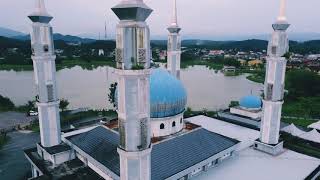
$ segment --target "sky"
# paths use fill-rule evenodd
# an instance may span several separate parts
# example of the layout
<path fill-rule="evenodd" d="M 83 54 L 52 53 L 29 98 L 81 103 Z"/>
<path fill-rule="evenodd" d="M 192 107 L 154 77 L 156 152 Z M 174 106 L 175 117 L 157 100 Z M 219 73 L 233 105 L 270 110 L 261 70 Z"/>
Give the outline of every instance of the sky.
<path fill-rule="evenodd" d="M 212 36 L 227 35 L 255 35 L 269 33 L 272 31 L 271 25 L 275 20 L 279 13 L 280 0 L 177 0 L 178 8 L 178 21 L 183 30 L 181 33 L 187 36 L 214 35 Z M 117 4 L 121 0 L 45 0 L 48 12 L 54 17 L 51 23 L 54 27 L 54 31 L 58 33 L 74 35 L 81 35 L 88 34 L 98 36 L 99 33 L 104 34 L 104 22 L 107 21 L 108 36 L 114 36 L 115 29 L 118 19 L 113 13 L 110 8 Z M 287 0 L 288 4 L 287 11 L 288 20 L 292 25 L 288 31 L 297 33 L 308 32 L 320 32 L 320 23 L 318 23 L 318 17 L 320 17 L 320 0 Z M 34 9 L 35 0 L 0 0 L 0 27 L 4 27 L 28 33 L 30 29 L 30 22 L 27 17 Z M 152 36 L 165 36 L 167 32 L 166 28 L 171 21 L 173 0 L 145 0 L 145 3 L 154 10 L 154 11 L 147 21 L 151 30 Z"/>

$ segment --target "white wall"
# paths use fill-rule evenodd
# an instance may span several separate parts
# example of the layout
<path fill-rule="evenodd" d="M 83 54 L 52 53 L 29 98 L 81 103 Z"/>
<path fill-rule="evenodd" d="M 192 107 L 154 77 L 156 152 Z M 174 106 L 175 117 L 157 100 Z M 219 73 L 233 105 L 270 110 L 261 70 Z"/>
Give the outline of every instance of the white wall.
<path fill-rule="evenodd" d="M 153 137 L 157 137 L 168 136 L 168 135 L 176 133 L 182 130 L 184 126 L 183 113 L 182 113 L 175 116 L 163 118 L 151 118 L 151 136 Z M 164 123 L 165 127 L 164 129 L 160 129 L 160 125 Z M 176 127 L 172 127 L 172 123 L 174 122 L 176 123 Z M 180 123 L 180 121 L 182 118 L 182 123 Z"/>
<path fill-rule="evenodd" d="M 262 111 L 261 110 L 257 112 L 252 112 L 248 110 L 244 110 L 239 108 L 230 108 L 230 113 L 239 115 L 247 117 L 254 119 L 258 119 L 261 118 L 262 114 Z"/>

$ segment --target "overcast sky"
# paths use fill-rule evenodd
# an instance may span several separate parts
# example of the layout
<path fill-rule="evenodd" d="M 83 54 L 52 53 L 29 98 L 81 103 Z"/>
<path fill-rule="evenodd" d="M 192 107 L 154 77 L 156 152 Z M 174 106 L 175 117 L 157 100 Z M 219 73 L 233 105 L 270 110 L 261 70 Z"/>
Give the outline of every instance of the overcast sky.
<path fill-rule="evenodd" d="M 275 20 L 278 15 L 280 0 L 178 0 L 178 19 L 180 25 L 183 29 L 183 34 L 194 35 L 200 34 L 209 35 L 243 35 L 271 33 L 271 25 Z M 104 21 L 108 21 L 108 32 L 113 35 L 117 18 L 112 12 L 110 8 L 121 0 L 45 0 L 48 12 L 55 18 L 52 22 L 55 32 L 74 35 L 85 34 L 93 34 L 104 33 Z M 287 12 L 288 16 L 288 20 L 292 25 L 290 29 L 291 32 L 320 32 L 320 25 L 319 21 L 320 13 L 320 0 L 288 0 L 288 5 Z M 0 26 L 28 33 L 30 28 L 30 21 L 25 17 L 32 12 L 34 8 L 34 0 L 0 0 Z M 171 19 L 172 9 L 172 0 L 145 0 L 146 4 L 154 10 L 147 23 L 150 25 L 152 35 L 163 35 L 167 34 L 166 28 Z"/>

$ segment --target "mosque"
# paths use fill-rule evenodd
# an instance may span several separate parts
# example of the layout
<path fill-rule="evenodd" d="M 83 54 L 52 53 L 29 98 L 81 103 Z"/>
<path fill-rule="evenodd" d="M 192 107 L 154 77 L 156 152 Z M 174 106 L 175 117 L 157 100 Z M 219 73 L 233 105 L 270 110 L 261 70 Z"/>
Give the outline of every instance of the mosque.
<path fill-rule="evenodd" d="M 316 178 L 319 174 L 320 160 L 287 150 L 283 148 L 283 142 L 279 141 L 281 106 L 283 102 L 283 83 L 286 59 L 281 56 L 288 51 L 288 39 L 285 31 L 289 26 L 282 11 L 277 21 L 273 26 L 275 31 L 269 44 L 265 97 L 263 101 L 257 97 L 249 96 L 242 99 L 239 106 L 231 109 L 231 113 L 256 119 L 261 118 L 261 132 L 209 117 L 200 116 L 184 119 L 184 113 L 187 101 L 187 92 L 180 80 L 181 41 L 180 34 L 181 29 L 178 24 L 176 0 L 173 0 L 173 18 L 168 30 L 168 60 L 167 69 L 155 69 L 150 66 L 150 29 L 145 21 L 152 11 L 142 0 L 130 0 L 122 1 L 112 9 L 120 20 L 117 26 L 116 51 L 116 67 L 115 71 L 118 81 L 118 86 L 116 92 L 116 99 L 118 118 L 105 124 L 91 126 L 65 133 L 61 133 L 55 75 L 55 59 L 52 32 L 52 28 L 49 23 L 52 18 L 46 11 L 43 0 L 37 0 L 37 9 L 29 17 L 33 23 L 31 35 L 32 57 L 34 64 L 34 73 L 39 99 L 38 104 L 41 142 L 33 148 L 25 150 L 25 155 L 31 165 L 32 173 L 31 179 L 70 179 L 149 180 L 223 179 L 267 179 L 291 179 Z M 302 170 L 282 173 L 289 168 L 299 168 Z M 282 1 L 282 10 L 286 6 Z"/>

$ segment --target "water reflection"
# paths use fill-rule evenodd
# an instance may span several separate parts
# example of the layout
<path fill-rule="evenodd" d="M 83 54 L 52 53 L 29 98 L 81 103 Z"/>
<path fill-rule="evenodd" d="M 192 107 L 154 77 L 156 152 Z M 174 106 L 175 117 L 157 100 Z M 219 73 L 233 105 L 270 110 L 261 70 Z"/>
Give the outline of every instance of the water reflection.
<path fill-rule="evenodd" d="M 212 70 L 211 70 L 204 66 L 195 66 L 182 70 L 181 74 L 181 78 L 187 90 L 188 96 L 188 106 L 195 110 L 200 110 L 204 109 L 211 110 L 215 110 L 225 108 L 228 106 L 231 100 L 238 100 L 242 97 L 250 94 L 261 95 L 262 85 L 247 80 L 244 75 L 235 77 L 225 77 L 222 73 Z M 78 66 L 68 69 L 64 69 L 57 72 L 57 80 L 59 97 L 67 99 L 70 101 L 70 108 L 78 108 L 82 107 L 86 108 L 103 109 L 109 109 L 113 107 L 108 101 L 108 96 L 110 84 L 115 82 L 116 78 L 112 71 L 106 67 L 101 67 L 91 70 L 85 70 Z M 29 71 L 23 71 L 19 72 L 11 71 L 0 71 L 0 94 L 8 97 L 17 105 L 21 105 L 32 99 L 35 95 L 34 89 L 33 72 Z"/>

